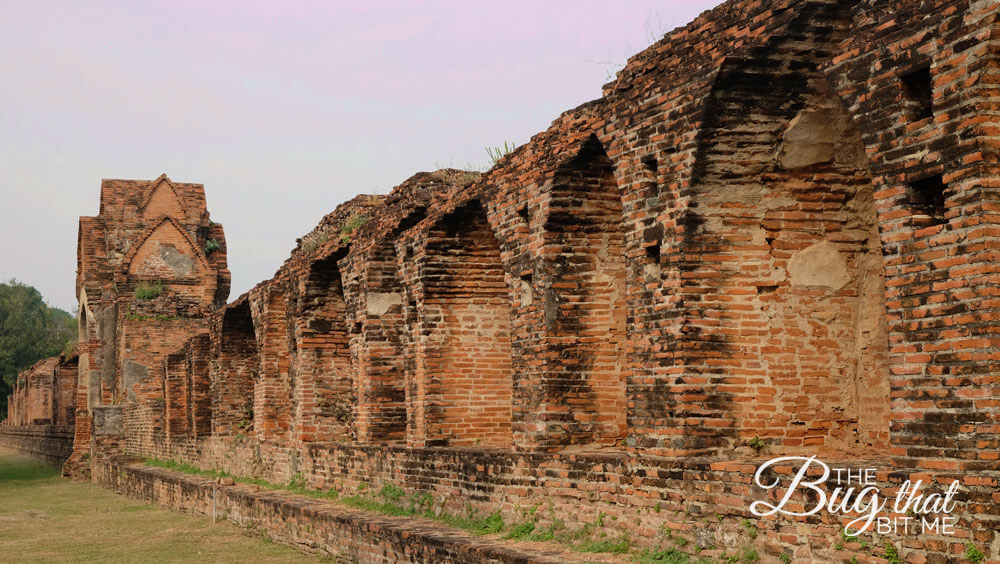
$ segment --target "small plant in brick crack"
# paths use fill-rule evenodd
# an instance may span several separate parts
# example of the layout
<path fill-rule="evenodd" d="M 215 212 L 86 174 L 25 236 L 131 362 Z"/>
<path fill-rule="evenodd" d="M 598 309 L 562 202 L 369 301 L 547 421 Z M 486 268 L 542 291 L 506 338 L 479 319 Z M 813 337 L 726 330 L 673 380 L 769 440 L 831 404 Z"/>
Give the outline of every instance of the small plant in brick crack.
<path fill-rule="evenodd" d="M 151 282 L 143 282 L 138 283 L 135 288 L 135 298 L 139 300 L 150 300 L 159 297 L 165 293 L 167 288 L 165 283 L 161 281 Z"/>
<path fill-rule="evenodd" d="M 512 142 L 504 141 L 503 146 L 487 147 L 485 148 L 491 161 L 492 165 L 496 165 L 499 160 L 508 155 L 516 149 L 516 145 Z"/>
<path fill-rule="evenodd" d="M 330 234 L 324 231 L 316 234 L 303 240 L 301 244 L 302 251 L 307 254 L 311 254 L 317 250 L 321 245 L 329 240 Z"/>
<path fill-rule="evenodd" d="M 890 564 L 901 564 L 903 561 L 899 555 L 898 551 L 895 546 L 891 543 L 887 542 L 884 546 L 884 556 Z"/>
<path fill-rule="evenodd" d="M 352 217 L 341 227 L 341 241 L 345 243 L 349 242 L 354 232 L 368 222 L 369 218 L 366 216 L 358 214 Z"/>
<path fill-rule="evenodd" d="M 740 555 L 740 560 L 745 564 L 753 564 L 759 562 L 760 558 L 759 554 L 756 549 L 751 547 L 747 547 L 743 549 Z"/>
<path fill-rule="evenodd" d="M 767 442 L 758 435 L 755 435 L 754 437 L 748 440 L 746 444 L 752 448 L 759 453 L 768 447 Z"/>
<path fill-rule="evenodd" d="M 222 246 L 221 242 L 216 239 L 212 238 L 207 240 L 204 248 L 206 255 L 210 255 L 215 252 L 221 250 Z"/>
<path fill-rule="evenodd" d="M 744 529 L 748 535 L 751 540 L 756 539 L 759 533 L 758 528 L 748 519 L 744 519 L 741 521 L 741 525 Z"/>
<path fill-rule="evenodd" d="M 964 555 L 967 561 L 973 564 L 977 564 L 985 560 L 985 554 L 977 548 L 973 542 L 969 541 L 966 545 L 966 549 Z"/>

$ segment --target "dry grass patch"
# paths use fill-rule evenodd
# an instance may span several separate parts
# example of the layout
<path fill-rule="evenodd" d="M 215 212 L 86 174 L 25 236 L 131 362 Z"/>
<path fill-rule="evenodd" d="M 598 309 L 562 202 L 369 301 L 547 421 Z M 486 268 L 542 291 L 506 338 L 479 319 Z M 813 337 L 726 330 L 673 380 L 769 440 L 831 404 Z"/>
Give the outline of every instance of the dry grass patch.
<path fill-rule="evenodd" d="M 0 448 L 0 554 L 5 562 L 217 562 L 293 563 L 318 562 L 317 558 L 304 555 L 289 547 L 258 538 L 252 538 L 243 530 L 229 522 L 213 523 L 206 517 L 177 514 L 161 508 L 119 496 L 94 484 L 71 482 L 60 477 L 58 469 L 24 456 Z"/>

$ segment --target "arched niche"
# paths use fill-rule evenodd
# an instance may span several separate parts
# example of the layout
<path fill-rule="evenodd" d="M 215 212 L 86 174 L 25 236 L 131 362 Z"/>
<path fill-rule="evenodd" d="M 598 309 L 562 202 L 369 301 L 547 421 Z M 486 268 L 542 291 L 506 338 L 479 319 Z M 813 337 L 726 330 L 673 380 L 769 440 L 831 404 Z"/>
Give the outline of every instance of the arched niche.
<path fill-rule="evenodd" d="M 216 355 L 213 361 L 211 375 L 211 390 L 212 432 L 217 435 L 248 435 L 253 431 L 254 417 L 254 383 L 260 371 L 260 359 L 253 318 L 248 303 L 245 299 L 225 309 L 223 314 Z"/>
<path fill-rule="evenodd" d="M 423 325 L 422 392 L 417 401 L 423 401 L 426 422 L 426 445 L 510 447 L 511 443 L 511 404 L 512 392 L 510 296 L 504 277 L 499 245 L 490 226 L 482 202 L 473 201 L 444 216 L 427 233 L 426 254 L 420 275 L 424 291 L 421 316 Z"/>
<path fill-rule="evenodd" d="M 831 52 L 840 32 L 836 25 L 804 29 L 808 40 L 759 48 L 749 57 L 725 61 L 705 105 L 692 186 L 683 193 L 690 203 L 680 222 L 684 229 L 679 295 L 684 341 L 680 349 L 686 370 L 678 381 L 674 416 L 699 424 L 687 432 L 689 446 L 723 450 L 753 444 L 769 443 L 772 453 L 823 452 L 879 453 L 888 445 L 888 376 L 883 272 L 872 185 L 859 134 L 840 101 L 817 67 Z"/>
<path fill-rule="evenodd" d="M 405 348 L 408 342 L 407 327 L 403 306 L 405 295 L 398 267 L 394 238 L 388 237 L 372 249 L 366 260 L 365 309 L 362 313 L 358 374 L 361 384 L 359 396 L 359 436 L 363 442 L 377 444 L 405 444 L 407 437 L 407 418 L 405 364 Z"/>
<path fill-rule="evenodd" d="M 550 445 L 615 444 L 626 437 L 626 259 L 621 196 L 615 177 L 613 164 L 598 139 L 591 134 L 575 155 L 556 170 L 549 193 L 548 212 L 544 225 L 543 269 L 546 276 L 544 283 L 546 352 L 542 407 L 548 433 L 540 442 Z"/>
<path fill-rule="evenodd" d="M 353 436 L 353 396 L 351 372 L 351 358 L 343 282 L 338 262 L 346 255 L 341 251 L 316 260 L 309 268 L 302 294 L 300 313 L 297 320 L 298 351 L 297 355 L 298 373 L 296 393 L 300 438 L 305 441 L 327 441 L 347 439 Z"/>

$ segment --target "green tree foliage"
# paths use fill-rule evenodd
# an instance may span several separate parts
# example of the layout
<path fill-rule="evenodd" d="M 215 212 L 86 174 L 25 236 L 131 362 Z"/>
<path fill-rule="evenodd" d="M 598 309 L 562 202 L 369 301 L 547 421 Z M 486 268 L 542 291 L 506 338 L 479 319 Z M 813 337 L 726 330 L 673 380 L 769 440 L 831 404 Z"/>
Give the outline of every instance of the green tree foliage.
<path fill-rule="evenodd" d="M 57 355 L 64 350 L 77 338 L 77 323 L 73 315 L 61 309 L 48 306 L 35 288 L 11 280 L 6 283 L 0 283 L 0 419 L 6 418 L 6 398 L 12 391 L 18 373 L 41 359 Z"/>

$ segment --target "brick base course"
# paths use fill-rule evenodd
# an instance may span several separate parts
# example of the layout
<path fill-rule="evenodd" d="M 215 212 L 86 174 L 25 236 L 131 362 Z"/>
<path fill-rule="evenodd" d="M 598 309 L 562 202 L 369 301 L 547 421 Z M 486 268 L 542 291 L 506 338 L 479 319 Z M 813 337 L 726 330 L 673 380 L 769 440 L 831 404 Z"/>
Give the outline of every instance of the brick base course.
<path fill-rule="evenodd" d="M 33 456 L 57 465 L 63 464 L 73 452 L 74 426 L 33 425 L 25 426 L 0 426 L 0 446 L 13 449 L 21 453 Z"/>
<path fill-rule="evenodd" d="M 391 517 L 343 508 L 333 504 L 288 494 L 256 491 L 251 485 L 220 486 L 213 481 L 168 470 L 108 460 L 94 465 L 94 476 L 98 482 L 124 495 L 184 512 L 213 516 L 214 519 L 225 519 L 265 534 L 270 538 L 309 553 L 334 555 L 338 562 L 372 563 L 421 562 L 438 564 L 483 563 L 557 563 L 573 561 L 604 561 L 599 556 L 567 553 L 557 548 L 543 552 L 510 548 L 502 543 L 440 526 L 426 520 Z"/>
<path fill-rule="evenodd" d="M 278 484 L 299 477 L 315 489 L 335 489 L 346 496 L 378 491 L 385 483 L 400 487 L 407 493 L 425 492 L 433 495 L 435 507 L 456 514 L 471 508 L 485 515 L 500 510 L 507 525 L 527 521 L 526 512 L 534 507 L 539 530 L 557 521 L 574 530 L 601 520 L 609 537 L 627 534 L 633 545 L 671 548 L 681 543 L 692 556 L 719 556 L 749 545 L 776 562 L 783 552 L 798 562 L 836 562 L 871 556 L 857 544 L 837 549 L 843 524 L 857 516 L 841 519 L 822 511 L 807 518 L 759 518 L 750 514 L 751 502 L 776 498 L 753 483 L 755 470 L 769 455 L 727 461 L 705 458 L 676 459 L 622 452 L 582 453 L 516 452 L 486 449 L 377 447 L 315 442 L 300 450 L 272 444 L 256 445 L 246 441 L 212 440 L 170 444 L 159 442 L 156 456 L 245 476 L 259 476 Z M 889 534 L 865 537 L 873 547 L 890 541 L 907 562 L 959 562 L 969 540 L 982 549 L 993 562 L 1000 556 L 1000 477 L 945 469 L 935 470 L 896 468 L 887 460 L 823 460 L 832 468 L 876 468 L 875 484 L 882 496 L 890 498 L 884 517 L 902 517 L 891 513 L 892 502 L 902 482 L 922 480 L 924 493 L 944 491 L 954 479 L 961 485 L 954 511 L 956 534 Z M 803 497 L 800 491 L 792 500 L 808 508 L 816 499 Z M 747 538 L 746 518 L 760 531 L 755 539 Z M 785 484 L 793 470 L 787 465 L 779 472 Z M 833 477 L 823 487 L 828 492 L 838 485 Z M 860 489 L 856 481 L 840 487 Z"/>

